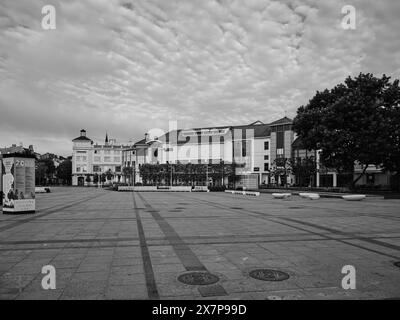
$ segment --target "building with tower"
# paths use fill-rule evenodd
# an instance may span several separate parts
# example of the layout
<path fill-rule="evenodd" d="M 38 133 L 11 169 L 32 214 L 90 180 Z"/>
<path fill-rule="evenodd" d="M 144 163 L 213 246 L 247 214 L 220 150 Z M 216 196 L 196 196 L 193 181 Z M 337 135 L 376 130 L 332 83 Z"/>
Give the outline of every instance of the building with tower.
<path fill-rule="evenodd" d="M 122 160 L 121 159 L 123 150 L 129 146 L 117 143 L 116 139 L 109 139 L 108 134 L 107 133 L 103 144 L 96 143 L 86 135 L 86 130 L 82 129 L 80 132 L 80 136 L 72 140 L 73 144 L 72 165 L 72 185 L 77 186 L 90 186 L 98 183 L 109 184 L 121 181 L 122 170 L 121 169 Z"/>

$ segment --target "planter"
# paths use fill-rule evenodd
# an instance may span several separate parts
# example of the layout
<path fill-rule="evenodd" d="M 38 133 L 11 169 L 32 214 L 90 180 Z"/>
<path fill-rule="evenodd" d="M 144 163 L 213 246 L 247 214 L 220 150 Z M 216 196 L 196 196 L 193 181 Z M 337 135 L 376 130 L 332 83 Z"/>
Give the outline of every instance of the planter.
<path fill-rule="evenodd" d="M 291 196 L 291 193 L 272 193 L 272 196 L 277 199 L 283 199 L 287 198 Z"/>
<path fill-rule="evenodd" d="M 303 198 L 311 199 L 312 200 L 316 200 L 320 198 L 319 194 L 315 193 L 299 193 L 299 195 Z"/>
<path fill-rule="evenodd" d="M 343 195 L 342 198 L 347 201 L 360 201 L 366 198 L 366 195 Z"/>

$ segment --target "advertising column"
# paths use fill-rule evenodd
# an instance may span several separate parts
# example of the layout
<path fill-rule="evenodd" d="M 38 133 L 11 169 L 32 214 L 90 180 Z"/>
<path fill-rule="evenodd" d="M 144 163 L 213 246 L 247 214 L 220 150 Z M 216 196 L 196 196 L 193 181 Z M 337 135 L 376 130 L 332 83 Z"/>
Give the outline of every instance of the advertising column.
<path fill-rule="evenodd" d="M 2 177 L 3 185 L 3 213 L 31 213 L 35 212 L 35 156 L 31 155 L 13 154 L 4 154 L 3 159 Z"/>

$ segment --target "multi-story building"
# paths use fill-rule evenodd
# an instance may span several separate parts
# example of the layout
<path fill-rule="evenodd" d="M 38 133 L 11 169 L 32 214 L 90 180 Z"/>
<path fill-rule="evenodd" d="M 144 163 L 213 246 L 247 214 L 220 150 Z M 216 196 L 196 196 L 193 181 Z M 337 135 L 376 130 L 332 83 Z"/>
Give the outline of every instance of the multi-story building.
<path fill-rule="evenodd" d="M 292 121 L 286 117 L 269 124 L 264 124 L 260 120 L 247 125 L 210 127 L 172 130 L 159 137 L 151 136 L 147 133 L 144 139 L 136 143 L 129 148 L 123 151 L 122 159 L 123 173 L 123 181 L 131 183 L 136 182 L 141 182 L 140 171 L 140 165 L 147 163 L 152 164 L 174 164 L 178 163 L 209 164 L 215 164 L 220 163 L 237 165 L 236 172 L 238 179 L 237 185 L 252 188 L 257 188 L 259 184 L 268 184 L 270 180 L 270 172 L 273 161 L 278 157 L 291 155 L 291 146 L 294 136 L 291 126 Z"/>
<path fill-rule="evenodd" d="M 72 185 L 78 186 L 91 185 L 95 184 L 94 175 L 98 177 L 99 181 L 107 184 L 115 182 L 120 182 L 122 173 L 121 167 L 122 163 L 122 150 L 123 150 L 129 147 L 128 145 L 118 144 L 115 139 L 108 139 L 107 133 L 104 144 L 94 143 L 91 139 L 86 136 L 86 131 L 82 129 L 80 132 L 80 136 L 72 140 L 73 142 L 72 169 Z"/>

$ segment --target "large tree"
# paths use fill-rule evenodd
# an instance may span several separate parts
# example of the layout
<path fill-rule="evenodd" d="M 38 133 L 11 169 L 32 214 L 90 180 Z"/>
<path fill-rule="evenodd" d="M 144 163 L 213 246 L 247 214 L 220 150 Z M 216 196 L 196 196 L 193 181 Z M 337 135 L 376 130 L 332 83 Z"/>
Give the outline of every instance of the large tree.
<path fill-rule="evenodd" d="M 355 162 L 363 165 L 363 172 L 352 182 L 353 186 L 365 173 L 369 165 L 382 165 L 389 169 L 389 163 L 393 162 L 395 154 L 394 149 L 399 147 L 394 144 L 396 140 L 393 130 L 398 132 L 398 124 L 392 120 L 393 114 L 398 114 L 400 93 L 398 80 L 390 83 L 390 78 L 384 75 L 380 78 L 375 77 L 371 74 L 361 74 L 354 78 L 348 77 L 343 84 L 338 84 L 332 89 L 319 92 L 309 101 L 308 105 L 300 107 L 294 120 L 293 127 L 295 131 L 301 138 L 305 147 L 310 150 L 321 150 L 320 159 L 323 165 L 335 169 L 340 173 L 353 173 Z"/>
<path fill-rule="evenodd" d="M 71 184 L 72 176 L 72 162 L 70 159 L 66 159 L 57 167 L 56 174 L 57 178 L 62 180 L 64 185 L 65 184 L 69 185 Z"/>

